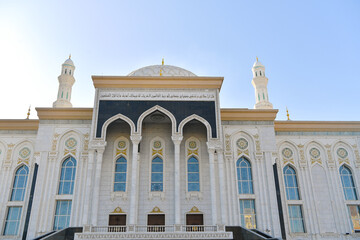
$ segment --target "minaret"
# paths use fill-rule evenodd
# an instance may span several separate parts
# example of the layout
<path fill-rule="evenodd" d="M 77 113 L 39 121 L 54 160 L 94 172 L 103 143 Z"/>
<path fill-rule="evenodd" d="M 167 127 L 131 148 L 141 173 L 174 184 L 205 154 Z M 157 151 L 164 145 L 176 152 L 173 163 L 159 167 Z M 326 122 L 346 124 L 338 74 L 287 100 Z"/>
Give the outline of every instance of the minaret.
<path fill-rule="evenodd" d="M 56 108 L 71 108 L 72 106 L 71 101 L 70 103 L 71 97 L 72 87 L 75 81 L 75 79 L 73 75 L 74 73 L 75 67 L 70 54 L 69 59 L 68 59 L 62 64 L 62 68 L 60 76 L 58 77 L 59 85 L 57 100 L 53 103 L 53 107 Z"/>
<path fill-rule="evenodd" d="M 258 60 L 258 58 L 256 58 L 256 62 L 254 64 L 252 68 L 253 76 L 252 85 L 254 86 L 255 90 L 255 95 L 256 103 L 254 106 L 255 109 L 271 109 L 274 107 L 273 106 L 269 101 L 268 93 L 267 89 L 268 79 L 265 75 L 265 67 Z"/>

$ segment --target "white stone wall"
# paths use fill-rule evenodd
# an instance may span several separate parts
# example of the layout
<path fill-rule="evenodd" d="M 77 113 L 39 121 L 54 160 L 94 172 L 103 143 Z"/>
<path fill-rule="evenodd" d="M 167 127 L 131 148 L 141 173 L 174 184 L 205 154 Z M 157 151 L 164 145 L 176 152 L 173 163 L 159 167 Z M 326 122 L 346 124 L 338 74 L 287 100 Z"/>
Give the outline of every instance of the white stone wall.
<path fill-rule="evenodd" d="M 358 234 L 354 234 L 347 208 L 348 204 L 359 205 L 360 201 L 346 201 L 344 197 L 339 171 L 339 167 L 344 163 L 351 169 L 357 192 L 359 195 L 359 171 L 360 163 L 358 137 L 354 136 L 343 136 L 338 133 L 294 133 L 290 134 L 280 134 L 276 136 L 278 152 L 278 159 L 277 159 L 280 182 L 285 225 L 288 239 L 335 239 L 360 238 Z M 283 168 L 289 163 L 296 171 L 301 200 L 297 201 L 290 201 L 286 200 L 283 173 Z M 289 223 L 287 204 L 302 204 L 305 229 L 306 233 L 291 233 Z M 344 158 L 339 157 L 337 153 L 337 148 L 344 148 L 348 152 L 348 156 Z M 282 153 L 283 148 L 290 148 L 294 154 L 292 158 L 285 157 Z M 316 158 L 309 151 L 314 148 L 318 149 L 320 153 L 320 157 Z"/>

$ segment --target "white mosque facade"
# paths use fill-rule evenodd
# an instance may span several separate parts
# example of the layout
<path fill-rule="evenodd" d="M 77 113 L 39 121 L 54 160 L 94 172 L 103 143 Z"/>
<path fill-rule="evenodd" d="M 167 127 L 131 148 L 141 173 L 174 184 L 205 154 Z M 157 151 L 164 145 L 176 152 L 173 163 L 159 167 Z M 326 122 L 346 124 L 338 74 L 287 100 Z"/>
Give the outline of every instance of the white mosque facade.
<path fill-rule="evenodd" d="M 360 239 L 360 234 L 360 122 L 300 121 L 275 121 L 277 111 L 269 101 L 265 67 L 257 60 L 252 69 L 256 103 L 253 109 L 220 109 L 219 97 L 223 77 L 200 77 L 182 68 L 166 65 L 158 65 L 141 68 L 125 76 L 92 76 L 95 92 L 94 108 L 74 108 L 71 103 L 71 91 L 74 81 L 75 65 L 70 58 L 64 62 L 59 79 L 59 88 L 57 99 L 51 108 L 36 108 L 39 120 L 0 120 L 0 239 L 31 239 L 49 232 L 70 227 L 83 227 L 83 232 L 75 235 L 77 239 L 111 239 L 110 234 L 118 234 L 113 238 L 141 239 L 148 238 L 185 239 L 197 234 L 197 239 L 232 239 L 232 233 L 225 231 L 227 226 L 240 226 L 261 231 L 279 239 Z"/>

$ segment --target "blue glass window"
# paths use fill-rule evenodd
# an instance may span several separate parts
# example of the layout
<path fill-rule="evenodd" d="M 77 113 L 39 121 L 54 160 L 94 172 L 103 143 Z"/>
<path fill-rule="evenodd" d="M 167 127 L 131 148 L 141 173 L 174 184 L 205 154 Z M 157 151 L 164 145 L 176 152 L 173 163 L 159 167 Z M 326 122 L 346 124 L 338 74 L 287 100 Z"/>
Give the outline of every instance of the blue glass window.
<path fill-rule="evenodd" d="M 191 157 L 188 161 L 187 165 L 188 171 L 188 191 L 200 191 L 200 181 L 199 166 L 199 162 L 195 157 Z"/>
<path fill-rule="evenodd" d="M 251 166 L 249 161 L 243 157 L 242 157 L 237 161 L 236 166 L 237 164 L 237 171 L 238 189 L 238 193 L 241 194 L 253 194 L 253 187 L 251 170 Z"/>
<path fill-rule="evenodd" d="M 54 225 L 53 230 L 60 230 L 69 227 L 70 218 L 71 212 L 72 201 L 70 200 L 60 200 L 62 201 L 57 201 L 54 221 Z"/>
<path fill-rule="evenodd" d="M 288 165 L 286 166 L 285 166 L 283 170 L 285 185 L 287 200 L 300 200 L 299 192 L 298 187 L 297 179 L 296 177 L 296 173 L 294 169 Z"/>
<path fill-rule="evenodd" d="M 161 158 L 157 157 L 152 160 L 151 169 L 151 191 L 163 191 L 163 161 Z"/>
<path fill-rule="evenodd" d="M 353 179 L 351 170 L 347 167 L 343 165 L 339 168 L 341 178 L 343 189 L 343 190 L 345 197 L 346 200 L 355 200 L 359 199 L 357 197 L 355 186 Z"/>
<path fill-rule="evenodd" d="M 296 233 L 301 232 L 305 232 L 304 225 L 304 223 L 302 213 L 301 205 L 289 205 L 288 207 L 290 223 L 291 232 Z"/>
<path fill-rule="evenodd" d="M 17 235 L 18 233 L 22 208 L 23 207 L 9 207 L 5 224 L 3 235 Z"/>
<path fill-rule="evenodd" d="M 127 160 L 123 157 L 118 158 L 115 165 L 115 172 L 114 187 L 114 191 L 120 191 L 125 192 L 126 190 L 126 183 L 127 165 Z"/>
<path fill-rule="evenodd" d="M 241 226 L 250 229 L 256 229 L 256 220 L 255 205 L 255 201 L 253 200 L 239 200 L 240 208 L 240 214 L 241 222 Z"/>
<path fill-rule="evenodd" d="M 25 165 L 23 165 L 17 170 L 15 176 L 12 191 L 10 201 L 23 201 L 24 199 L 24 194 L 25 196 L 27 182 L 29 170 L 27 166 Z"/>
<path fill-rule="evenodd" d="M 73 194 L 74 183 L 76 170 L 76 161 L 73 157 L 69 157 L 63 162 L 61 170 L 60 181 L 59 185 L 58 194 L 62 195 L 63 194 Z"/>

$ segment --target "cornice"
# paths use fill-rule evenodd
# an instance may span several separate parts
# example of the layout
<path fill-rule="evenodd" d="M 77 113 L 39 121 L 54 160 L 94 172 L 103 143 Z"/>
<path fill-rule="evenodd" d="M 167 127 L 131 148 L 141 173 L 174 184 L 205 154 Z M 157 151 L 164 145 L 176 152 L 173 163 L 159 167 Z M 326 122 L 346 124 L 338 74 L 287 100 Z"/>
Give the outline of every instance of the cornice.
<path fill-rule="evenodd" d="M 0 130 L 38 130 L 39 122 L 39 120 L 21 119 L 1 119 L 0 122 Z"/>
<path fill-rule="evenodd" d="M 346 132 L 344 131 L 353 132 L 360 132 L 360 121 L 295 121 L 290 120 L 286 121 L 275 121 L 274 123 L 276 132 Z"/>
<path fill-rule="evenodd" d="M 221 109 L 220 110 L 221 116 L 221 120 L 224 121 L 274 121 L 276 117 L 278 110 L 276 109 L 256 109 L 234 108 L 225 108 Z"/>
<path fill-rule="evenodd" d="M 164 76 L 92 76 L 93 84 L 95 88 L 161 88 L 170 89 L 168 88 L 177 89 L 177 88 L 184 89 L 219 89 L 220 91 L 224 78 L 222 77 L 206 77 L 170 76 L 172 77 Z"/>
<path fill-rule="evenodd" d="M 91 120 L 92 116 L 93 108 L 36 108 L 37 114 L 40 120 Z"/>

